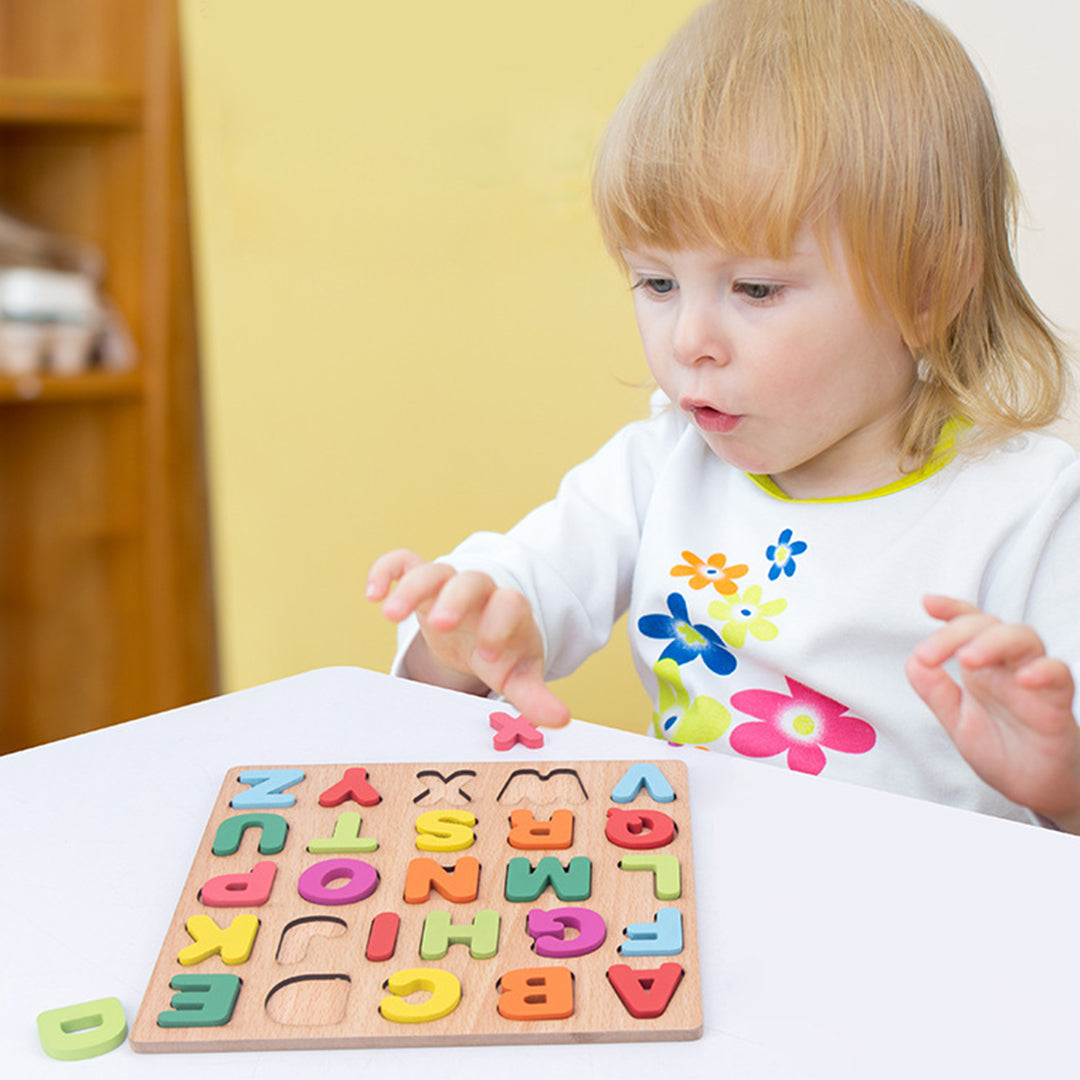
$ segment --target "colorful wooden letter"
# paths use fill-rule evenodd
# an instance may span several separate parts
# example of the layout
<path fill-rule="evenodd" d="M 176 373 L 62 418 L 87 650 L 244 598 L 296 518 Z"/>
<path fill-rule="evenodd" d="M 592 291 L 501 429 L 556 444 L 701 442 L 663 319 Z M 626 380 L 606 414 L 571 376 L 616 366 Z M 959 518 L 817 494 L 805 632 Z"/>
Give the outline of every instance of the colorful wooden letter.
<path fill-rule="evenodd" d="M 449 911 L 432 911 L 425 919 L 420 948 L 421 958 L 425 960 L 438 960 L 445 956 L 451 944 L 468 944 L 471 958 L 478 959 L 490 959 L 497 954 L 500 928 L 500 916 L 495 910 L 479 910 L 471 923 L 463 925 L 452 925 Z"/>
<path fill-rule="evenodd" d="M 367 781 L 368 772 L 363 768 L 355 767 L 346 769 L 342 779 L 320 794 L 318 801 L 322 807 L 333 807 L 350 800 L 362 806 L 371 807 L 381 802 L 381 796 Z"/>
<path fill-rule="evenodd" d="M 502 712 L 495 712 L 490 715 L 490 726 L 496 730 L 493 742 L 494 748 L 499 751 L 507 751 L 519 742 L 530 749 L 540 749 L 544 744 L 544 735 L 531 722 L 521 716 L 515 716 Z"/>
<path fill-rule="evenodd" d="M 197 964 L 215 954 L 220 954 L 223 963 L 232 965 L 244 963 L 248 959 L 259 928 L 258 916 L 246 913 L 235 916 L 226 928 L 220 927 L 210 915 L 193 915 L 185 922 L 185 929 L 194 941 L 177 954 L 178 963 L 187 966 Z"/>
<path fill-rule="evenodd" d="M 656 810 L 624 810 L 613 807 L 608 810 L 605 834 L 610 842 L 622 848 L 640 850 L 659 848 L 672 842 L 676 834 L 675 822 L 668 815 Z"/>
<path fill-rule="evenodd" d="M 397 1023 L 420 1023 L 436 1020 L 449 1014 L 457 1007 L 461 997 L 461 983 L 454 974 L 438 969 L 414 968 L 401 970 L 390 976 L 385 985 L 391 996 L 384 997 L 378 1006 L 380 1014 L 387 1020 Z M 418 991 L 430 992 L 430 998 L 415 1005 L 402 999 Z"/>
<path fill-rule="evenodd" d="M 534 869 L 527 857 L 516 857 L 508 860 L 505 884 L 505 898 L 512 902 L 534 902 L 550 885 L 560 900 L 578 902 L 587 900 L 591 894 L 591 860 L 584 856 L 576 856 L 571 858 L 567 867 L 563 866 L 555 855 L 542 857 Z"/>
<path fill-rule="evenodd" d="M 297 888 L 299 895 L 309 902 L 329 906 L 355 903 L 371 895 L 379 884 L 379 875 L 373 866 L 361 860 L 343 858 L 324 860 L 309 867 L 298 877 Z M 344 882 L 332 887 L 331 882 Z"/>
<path fill-rule="evenodd" d="M 237 777 L 238 782 L 250 786 L 248 791 L 239 793 L 232 798 L 230 805 L 233 809 L 244 810 L 287 808 L 293 806 L 296 801 L 295 795 L 284 793 L 286 789 L 304 780 L 304 771 L 297 769 L 267 769 L 265 770 L 246 770 Z"/>
<path fill-rule="evenodd" d="M 650 870 L 654 875 L 654 894 L 657 899 L 670 901 L 679 898 L 681 894 L 681 872 L 678 857 L 669 854 L 639 855 L 624 855 L 619 864 L 621 869 L 628 871 Z"/>
<path fill-rule="evenodd" d="M 347 854 L 370 853 L 376 851 L 379 845 L 375 839 L 359 837 L 362 821 L 360 814 L 352 811 L 344 811 L 336 819 L 333 835 L 329 838 L 317 838 L 310 841 L 306 850 L 313 854 Z"/>
<path fill-rule="evenodd" d="M 432 858 L 423 857 L 410 860 L 406 873 L 404 899 L 406 903 L 413 904 L 423 903 L 427 901 L 433 888 L 445 899 L 453 903 L 467 903 L 477 899 L 481 866 L 476 858 L 465 855 L 456 861 L 451 869 L 444 868 Z"/>
<path fill-rule="evenodd" d="M 226 1025 L 230 1021 L 241 986 L 241 979 L 235 974 L 192 974 L 175 975 L 169 983 L 170 988 L 179 992 L 171 998 L 171 1010 L 160 1013 L 157 1019 L 158 1026 L 164 1028 L 208 1027 Z"/>
<path fill-rule="evenodd" d="M 574 998 L 573 977 L 571 971 L 564 967 L 519 968 L 503 975 L 499 982 L 500 996 L 497 1003 L 497 1009 L 500 1015 L 509 1020 L 529 1021 L 566 1019 L 574 1014 Z"/>
<path fill-rule="evenodd" d="M 476 817 L 471 812 L 463 810 L 432 810 L 422 814 L 416 819 L 415 826 L 417 834 L 416 847 L 424 851 L 447 852 L 465 849 L 472 845 L 475 838 L 472 828 L 476 823 Z"/>
<path fill-rule="evenodd" d="M 655 956 L 671 956 L 680 954 L 683 949 L 682 917 L 680 912 L 673 908 L 666 908 L 658 911 L 653 923 L 634 923 L 627 926 L 624 932 L 629 940 L 623 943 L 618 951 L 625 957 Z"/>
<path fill-rule="evenodd" d="M 400 923 L 400 916 L 395 912 L 382 912 L 375 916 L 372 922 L 365 951 L 365 958 L 372 962 L 383 962 L 390 959 L 394 955 Z"/>
<path fill-rule="evenodd" d="M 118 1047 L 126 1039 L 127 1027 L 122 1005 L 114 996 L 42 1012 L 37 1017 L 37 1029 L 42 1048 L 49 1056 L 59 1060 L 69 1061 L 86 1059 L 104 1054 Z"/>
<path fill-rule="evenodd" d="M 684 973 L 683 968 L 676 962 L 663 963 L 658 969 L 634 970 L 624 964 L 615 965 L 608 969 L 607 976 L 614 990 L 629 1013 L 637 1019 L 655 1019 L 664 1013 Z"/>
<path fill-rule="evenodd" d="M 227 856 L 235 854 L 239 849 L 244 832 L 250 828 L 259 828 L 261 833 L 258 845 L 258 852 L 264 855 L 279 854 L 284 848 L 288 831 L 288 824 L 285 818 L 277 814 L 267 813 L 247 813 L 234 816 L 223 821 L 218 828 L 212 847 L 213 854 L 217 856 Z"/>
<path fill-rule="evenodd" d="M 205 906 L 221 908 L 226 907 L 257 907 L 265 904 L 271 893 L 277 870 L 276 864 L 271 860 L 258 862 L 250 872 L 219 875 L 207 881 L 200 890 L 199 899 Z"/>
<path fill-rule="evenodd" d="M 571 848 L 573 842 L 574 826 L 574 815 L 569 809 L 554 809 L 549 821 L 537 821 L 530 809 L 516 809 L 511 812 L 508 844 L 518 850 L 555 850 Z"/>
<path fill-rule="evenodd" d="M 611 800 L 618 803 L 628 803 L 634 800 L 644 786 L 654 801 L 664 803 L 674 801 L 675 792 L 658 767 L 652 763 L 638 763 L 631 766 L 611 791 Z"/>
<path fill-rule="evenodd" d="M 550 958 L 570 958 L 585 955 L 600 947 L 606 938 L 606 925 L 604 920 L 596 911 L 581 907 L 567 907 L 547 911 L 537 908 L 530 911 L 527 918 L 527 932 L 535 941 L 535 950 L 537 955 Z M 565 934 L 568 929 L 576 931 L 576 936 L 568 941 Z"/>

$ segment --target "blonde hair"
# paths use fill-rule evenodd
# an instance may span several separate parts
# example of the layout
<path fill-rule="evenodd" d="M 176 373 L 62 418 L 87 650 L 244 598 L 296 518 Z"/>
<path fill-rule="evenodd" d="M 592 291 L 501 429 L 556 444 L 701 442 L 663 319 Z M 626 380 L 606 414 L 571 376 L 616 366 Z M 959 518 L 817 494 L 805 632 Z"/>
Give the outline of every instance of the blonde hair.
<path fill-rule="evenodd" d="M 982 437 L 995 440 L 1051 422 L 1062 408 L 1067 378 L 1063 347 L 1019 279 L 1012 253 L 1019 195 L 984 84 L 960 44 L 939 22 L 906 0 L 714 0 L 698 10 L 633 84 L 610 121 L 597 153 L 593 195 L 606 245 L 618 259 L 626 248 L 707 246 L 786 259 L 802 226 L 814 228 L 823 246 L 830 225 L 838 226 L 847 266 L 867 311 L 885 309 L 895 320 L 918 362 L 919 379 L 908 407 L 902 456 L 920 465 L 931 455 L 944 420 L 956 416 L 970 420 Z"/>

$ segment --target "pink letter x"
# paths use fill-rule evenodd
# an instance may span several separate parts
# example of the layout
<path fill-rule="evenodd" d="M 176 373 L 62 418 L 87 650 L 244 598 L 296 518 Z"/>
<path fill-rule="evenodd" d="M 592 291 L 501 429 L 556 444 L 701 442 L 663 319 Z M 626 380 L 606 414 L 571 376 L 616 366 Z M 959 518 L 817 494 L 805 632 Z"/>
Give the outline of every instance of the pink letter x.
<path fill-rule="evenodd" d="M 509 750 L 519 741 L 529 749 L 538 749 L 544 745 L 544 736 L 534 725 L 522 716 L 515 717 L 503 712 L 498 712 L 490 714 L 490 726 L 497 730 L 494 739 L 494 749 L 501 751 Z"/>

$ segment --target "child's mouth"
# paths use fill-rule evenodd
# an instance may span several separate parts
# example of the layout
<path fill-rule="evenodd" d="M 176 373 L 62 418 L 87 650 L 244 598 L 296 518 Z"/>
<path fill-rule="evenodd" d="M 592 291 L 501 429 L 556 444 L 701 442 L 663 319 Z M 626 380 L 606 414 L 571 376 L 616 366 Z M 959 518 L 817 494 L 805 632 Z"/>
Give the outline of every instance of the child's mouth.
<path fill-rule="evenodd" d="M 698 428 L 704 432 L 726 434 L 734 430 L 742 420 L 742 416 L 722 412 L 708 405 L 700 403 L 689 402 L 684 405 L 684 409 L 689 412 Z"/>

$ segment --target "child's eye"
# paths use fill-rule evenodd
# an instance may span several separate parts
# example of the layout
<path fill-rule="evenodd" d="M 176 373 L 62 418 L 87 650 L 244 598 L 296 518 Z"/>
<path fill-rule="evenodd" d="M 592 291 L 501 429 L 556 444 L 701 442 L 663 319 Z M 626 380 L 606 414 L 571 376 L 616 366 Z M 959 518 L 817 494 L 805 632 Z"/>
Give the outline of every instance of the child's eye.
<path fill-rule="evenodd" d="M 764 301 L 772 299 L 779 295 L 782 290 L 782 286 L 774 283 L 749 281 L 737 281 L 734 286 L 734 290 L 741 293 L 750 299 L 756 301 Z"/>
<path fill-rule="evenodd" d="M 666 295 L 673 291 L 676 286 L 674 279 L 653 277 L 640 278 L 634 283 L 633 288 L 638 289 L 658 295 Z"/>

